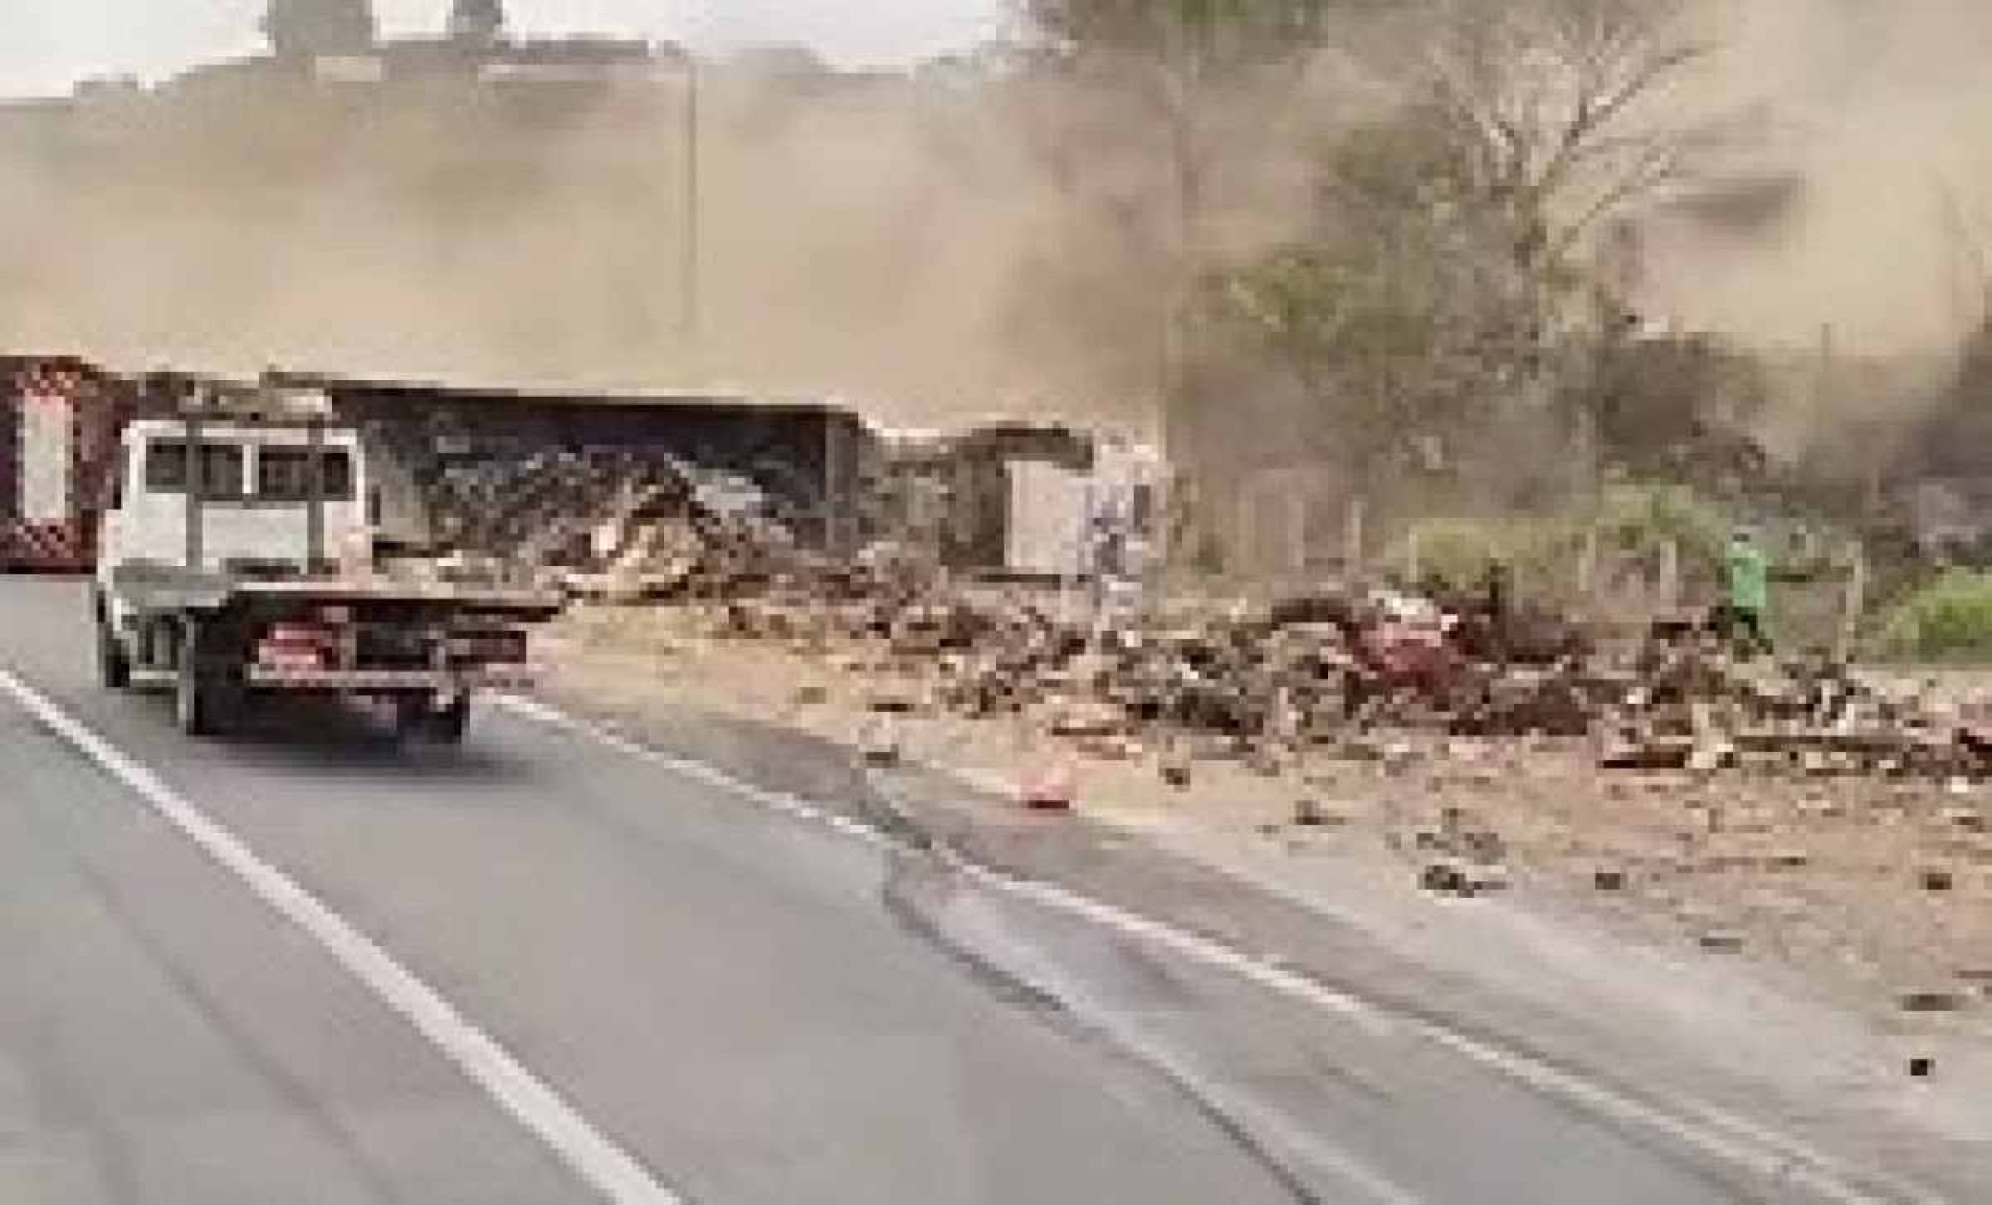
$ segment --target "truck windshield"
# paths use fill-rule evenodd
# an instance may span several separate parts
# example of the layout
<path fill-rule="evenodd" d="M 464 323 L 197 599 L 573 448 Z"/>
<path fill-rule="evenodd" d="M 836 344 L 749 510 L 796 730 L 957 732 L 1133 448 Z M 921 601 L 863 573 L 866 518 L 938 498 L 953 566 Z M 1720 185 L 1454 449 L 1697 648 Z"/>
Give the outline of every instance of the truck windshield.
<path fill-rule="evenodd" d="M 261 501 L 298 502 L 309 500 L 311 489 L 310 450 L 303 448 L 264 445 L 258 449 L 256 476 L 256 498 Z M 334 448 L 321 449 L 322 481 L 321 497 L 328 501 L 351 501 L 355 492 L 351 459 L 347 451 Z"/>
<path fill-rule="evenodd" d="M 240 445 L 204 442 L 201 446 L 201 494 L 213 498 L 233 498 L 241 496 L 243 489 L 244 453 Z M 168 441 L 151 442 L 146 451 L 145 474 L 146 491 L 150 493 L 175 493 L 184 491 L 187 483 L 187 455 L 184 441 Z"/>

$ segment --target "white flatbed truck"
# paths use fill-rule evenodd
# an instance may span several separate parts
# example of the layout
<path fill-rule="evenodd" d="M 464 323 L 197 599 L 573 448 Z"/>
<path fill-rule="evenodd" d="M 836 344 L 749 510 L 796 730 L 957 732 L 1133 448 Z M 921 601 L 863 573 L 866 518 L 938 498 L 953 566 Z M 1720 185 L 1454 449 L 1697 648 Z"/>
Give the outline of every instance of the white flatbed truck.
<path fill-rule="evenodd" d="M 245 386 L 201 389 L 171 417 L 134 419 L 123 428 L 110 504 L 102 516 L 92 594 L 101 680 L 106 687 L 171 691 L 179 727 L 190 735 L 218 734 L 237 723 L 255 696 L 272 694 L 353 697 L 391 702 L 397 734 L 453 744 L 463 739 L 476 690 L 529 686 L 527 628 L 559 613 L 561 599 L 542 591 L 390 578 L 372 567 L 367 465 L 357 430 L 334 423 L 322 393 Z"/>

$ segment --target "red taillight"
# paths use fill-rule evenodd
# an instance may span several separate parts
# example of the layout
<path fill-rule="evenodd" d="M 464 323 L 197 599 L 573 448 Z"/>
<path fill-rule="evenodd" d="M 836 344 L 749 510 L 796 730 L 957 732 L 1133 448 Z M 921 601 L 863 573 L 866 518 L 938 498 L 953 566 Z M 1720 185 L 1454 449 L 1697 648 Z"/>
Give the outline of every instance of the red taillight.
<path fill-rule="evenodd" d="M 268 668 L 282 670 L 319 670 L 326 667 L 326 660 L 322 650 L 285 646 L 274 646 L 266 644 L 259 649 L 258 663 Z"/>
<path fill-rule="evenodd" d="M 264 642 L 270 644 L 320 646 L 330 643 L 334 634 L 325 628 L 313 625 L 281 623 L 270 626 Z"/>
<path fill-rule="evenodd" d="M 333 634 L 325 628 L 306 624 L 280 623 L 272 626 L 258 645 L 257 661 L 265 666 L 278 669 L 323 669 L 327 664 L 329 650 L 333 642 Z"/>

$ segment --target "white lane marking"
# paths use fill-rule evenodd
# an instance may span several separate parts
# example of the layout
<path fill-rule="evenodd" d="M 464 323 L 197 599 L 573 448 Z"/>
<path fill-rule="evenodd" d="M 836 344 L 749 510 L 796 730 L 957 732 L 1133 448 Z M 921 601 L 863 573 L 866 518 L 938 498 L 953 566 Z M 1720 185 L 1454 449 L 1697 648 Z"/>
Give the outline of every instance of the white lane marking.
<path fill-rule="evenodd" d="M 869 844 L 886 847 L 899 844 L 874 825 L 849 817 L 797 795 L 760 788 L 735 777 L 710 764 L 665 753 L 623 735 L 610 726 L 583 721 L 539 701 L 521 696 L 494 695 L 492 701 L 499 707 L 549 727 L 585 736 L 615 751 L 637 758 L 718 790 L 747 797 L 760 805 L 803 820 L 825 825 Z"/>
<path fill-rule="evenodd" d="M 809 823 L 819 824 L 878 848 L 906 848 L 905 843 L 873 825 L 835 811 L 797 795 L 764 789 L 745 782 L 710 764 L 672 755 L 633 740 L 608 726 L 581 720 L 537 700 L 519 696 L 493 695 L 496 705 L 534 722 L 592 740 L 620 754 L 636 758 L 724 792 L 741 795 L 763 808 Z M 1340 1178 L 1380 1205 L 1423 1205 L 1422 1201 L 1375 1170 L 1320 1141 L 1317 1135 L 1282 1133 L 1287 1144 L 1306 1151 L 1308 1160 Z M 1122 1027 L 1115 1026 L 1116 1038 L 1171 1076 L 1186 1081 L 1197 1078 L 1163 1050 Z M 938 851 L 959 871 L 1009 892 L 1040 884 L 1010 878 L 960 858 L 942 846 Z M 1261 1120 L 1269 1128 L 1285 1128 L 1285 1123 L 1276 1119 Z M 1033 984 L 1055 995 L 1062 994 L 1046 981 Z M 1375 1020 L 1372 1010 L 1360 1009 L 1358 1020 Z"/>
<path fill-rule="evenodd" d="M 639 1161 L 586 1120 L 569 1102 L 470 1022 L 440 994 L 394 960 L 382 948 L 140 764 L 9 671 L 0 668 L 0 689 L 34 718 L 141 797 L 149 807 L 273 909 L 307 933 L 366 988 L 401 1015 L 500 1106 L 544 1142 L 585 1183 L 615 1205 L 683 1205 L 683 1199 L 656 1181 Z"/>
<path fill-rule="evenodd" d="M 1380 1031 L 1401 1024 L 1430 1041 L 1513 1080 L 1617 1122 L 1657 1132 L 1720 1161 L 1844 1205 L 1951 1205 L 1949 1199 L 1916 1185 L 1875 1174 L 1858 1174 L 1796 1140 L 1710 1104 L 1679 1100 L 1662 1109 L 1528 1055 L 1338 989 L 1224 943 L 1041 880 L 1024 878 L 955 858 L 961 871 L 987 886 L 1118 931 L 1227 972 L 1311 1006 L 1356 1020 Z M 799 796 L 760 788 L 710 764 L 658 751 L 600 724 L 583 720 L 539 701 L 515 696 L 496 696 L 499 706 L 545 725 L 590 738 L 608 747 L 799 819 L 824 824 L 880 847 L 901 844 L 887 833 Z M 1862 1180 L 1878 1185 L 1886 1196 L 1859 1187 Z"/>

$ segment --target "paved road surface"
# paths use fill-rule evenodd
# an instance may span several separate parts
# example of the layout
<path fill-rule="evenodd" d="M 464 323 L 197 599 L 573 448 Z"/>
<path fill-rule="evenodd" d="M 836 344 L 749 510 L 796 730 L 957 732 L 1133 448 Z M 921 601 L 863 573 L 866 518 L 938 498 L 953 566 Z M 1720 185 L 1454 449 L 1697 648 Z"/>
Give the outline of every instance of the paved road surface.
<path fill-rule="evenodd" d="M 1657 1137 L 1591 1120 L 1387 1025 L 1311 1012 L 1113 933 L 992 898 L 845 835 L 753 807 L 727 792 L 520 717 L 483 712 L 465 749 L 393 751 L 334 716 L 295 717 L 230 741 L 191 742 L 174 733 L 165 701 L 95 687 L 80 586 L 0 578 L 0 665 L 143 767 L 393 955 L 682 1199 L 697 1203 L 1272 1202 L 1300 1199 L 1441 1205 L 1690 1204 L 1738 1199 L 1734 1182 Z M 598 1192 L 333 956 L 150 810 L 138 793 L 0 696 L 0 1201 L 12 1203 L 560 1202 L 598 1200 Z M 1017 978 L 1082 1007 L 1053 1009 Z"/>

